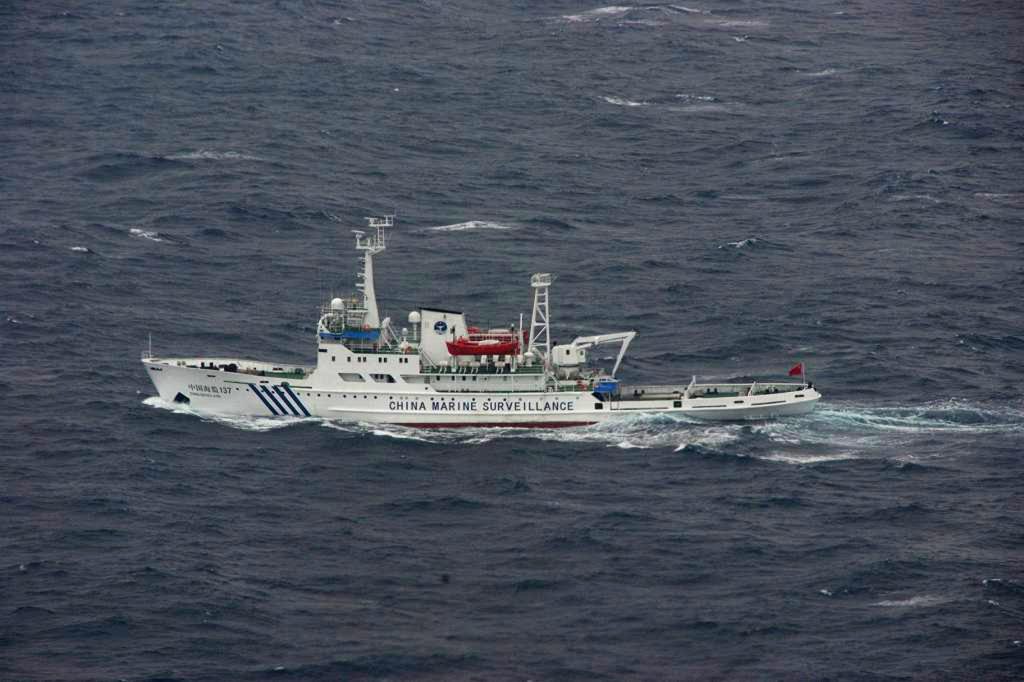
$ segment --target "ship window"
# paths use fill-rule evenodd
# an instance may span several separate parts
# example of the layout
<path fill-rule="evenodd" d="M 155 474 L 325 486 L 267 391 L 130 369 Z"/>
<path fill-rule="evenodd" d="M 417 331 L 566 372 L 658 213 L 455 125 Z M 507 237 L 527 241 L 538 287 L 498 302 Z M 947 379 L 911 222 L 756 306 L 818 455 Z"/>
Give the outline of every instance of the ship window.
<path fill-rule="evenodd" d="M 326 353 L 329 351 L 325 348 L 321 348 L 317 350 L 319 351 L 318 352 L 322 353 Z"/>
<path fill-rule="evenodd" d="M 334 362 L 336 361 L 336 356 L 331 355 L 331 361 Z"/>
<path fill-rule="evenodd" d="M 351 356 L 349 356 L 346 358 L 347 362 L 351 362 Z"/>
<path fill-rule="evenodd" d="M 353 382 L 364 382 L 365 380 L 361 374 L 355 373 L 339 373 L 339 375 L 344 381 Z"/>
<path fill-rule="evenodd" d="M 601 403 L 595 403 L 594 408 L 596 410 L 602 410 L 603 408 L 603 404 Z"/>
<path fill-rule="evenodd" d="M 379 374 L 375 373 L 370 375 L 375 382 L 382 383 L 396 383 L 395 379 L 392 375 L 388 374 Z"/>
<path fill-rule="evenodd" d="M 682 406 L 682 402 L 678 400 L 674 401 L 673 402 L 673 407 L 676 408 L 681 408 Z"/>

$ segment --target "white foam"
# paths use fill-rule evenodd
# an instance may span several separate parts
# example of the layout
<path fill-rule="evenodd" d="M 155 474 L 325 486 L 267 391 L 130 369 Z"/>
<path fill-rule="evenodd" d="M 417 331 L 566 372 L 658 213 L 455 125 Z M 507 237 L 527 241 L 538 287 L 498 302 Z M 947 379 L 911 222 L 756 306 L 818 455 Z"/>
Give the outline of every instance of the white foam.
<path fill-rule="evenodd" d="M 89 248 L 82 246 L 72 246 L 74 247 L 70 247 L 70 250 L 74 252 L 90 253 L 91 252 Z"/>
<path fill-rule="evenodd" d="M 688 113 L 708 113 L 727 112 L 730 110 L 722 104 L 694 104 L 693 105 L 681 106 L 674 106 L 668 107 L 668 111 Z"/>
<path fill-rule="evenodd" d="M 717 247 L 719 250 L 727 247 L 731 247 L 739 249 L 754 245 L 760 241 L 757 237 L 752 237 L 732 242 L 728 242 Z"/>
<path fill-rule="evenodd" d="M 725 28 L 758 28 L 765 27 L 769 24 L 767 21 L 755 19 L 748 20 L 727 20 L 718 22 L 718 26 Z"/>
<path fill-rule="evenodd" d="M 951 599 L 932 595 L 923 595 L 901 600 L 885 600 L 873 603 L 872 606 L 880 607 L 899 608 L 935 606 L 949 601 Z"/>
<path fill-rule="evenodd" d="M 164 239 L 159 238 L 159 233 L 154 231 L 147 231 L 137 228 L 132 228 L 128 231 L 134 236 L 150 240 L 156 242 L 164 242 Z"/>
<path fill-rule="evenodd" d="M 422 437 L 412 434 L 409 430 L 402 427 L 384 427 L 371 430 L 374 436 L 381 436 L 401 440 L 407 440 L 423 442 L 433 442 L 427 438 Z"/>
<path fill-rule="evenodd" d="M 649 105 L 649 102 L 643 101 L 634 101 L 618 97 L 606 96 L 601 97 L 606 102 L 618 106 L 637 107 Z"/>
<path fill-rule="evenodd" d="M 973 196 L 995 202 L 1005 201 L 1010 202 L 1019 201 L 1024 198 L 1024 194 L 1018 193 L 1007 193 L 985 192 L 976 192 Z"/>
<path fill-rule="evenodd" d="M 564 15 L 562 18 L 568 21 L 575 22 L 588 22 L 599 21 L 604 18 L 622 15 L 634 9 L 634 6 L 607 6 L 590 10 L 579 14 L 571 15 Z"/>
<path fill-rule="evenodd" d="M 838 74 L 840 72 L 833 68 L 827 68 L 817 72 L 809 72 L 802 74 L 808 77 L 826 77 Z"/>
<path fill-rule="evenodd" d="M 890 201 L 898 202 L 911 201 L 927 201 L 933 203 L 941 203 L 941 200 L 927 194 L 898 194 L 890 197 Z"/>
<path fill-rule="evenodd" d="M 487 229 L 494 230 L 505 230 L 514 229 L 512 226 L 490 221 L 484 221 L 473 220 L 465 222 L 431 227 L 428 230 L 440 232 L 450 232 Z"/>
<path fill-rule="evenodd" d="M 153 396 L 142 401 L 144 405 L 170 411 L 175 413 L 197 417 L 205 421 L 217 423 L 241 430 L 261 432 L 287 427 L 301 422 L 320 421 L 315 418 L 285 417 L 267 417 L 245 416 L 213 415 L 196 411 L 185 405 L 166 401 L 158 396 Z"/>
<path fill-rule="evenodd" d="M 940 432 L 984 433 L 995 432 L 1016 432 L 1024 430 L 1024 413 L 1019 406 L 1006 406 L 999 408 L 985 408 L 952 398 L 913 406 L 899 407 L 878 407 L 844 406 L 840 403 L 820 408 L 804 419 L 808 423 L 818 423 L 831 429 L 840 428 L 862 431 L 868 429 L 879 432 L 901 432 L 911 434 L 922 434 Z M 957 420 L 964 415 L 974 417 L 969 421 Z"/>
<path fill-rule="evenodd" d="M 705 10 L 678 5 L 669 5 L 669 8 L 677 10 L 682 12 L 696 14 L 710 14 L 710 10 Z"/>
<path fill-rule="evenodd" d="M 235 151 L 220 151 L 200 149 L 195 151 L 182 153 L 166 156 L 165 158 L 169 160 L 201 160 L 224 161 L 262 161 L 263 159 L 257 156 Z"/>
<path fill-rule="evenodd" d="M 690 101 L 694 101 L 713 102 L 718 101 L 716 97 L 708 95 L 694 95 L 686 93 L 680 93 L 675 95 L 675 98 Z"/>
<path fill-rule="evenodd" d="M 802 465 L 813 464 L 817 463 L 858 459 L 858 457 L 851 453 L 821 454 L 820 455 L 810 454 L 785 454 L 777 453 L 762 456 L 758 458 L 765 460 L 789 464 Z"/>

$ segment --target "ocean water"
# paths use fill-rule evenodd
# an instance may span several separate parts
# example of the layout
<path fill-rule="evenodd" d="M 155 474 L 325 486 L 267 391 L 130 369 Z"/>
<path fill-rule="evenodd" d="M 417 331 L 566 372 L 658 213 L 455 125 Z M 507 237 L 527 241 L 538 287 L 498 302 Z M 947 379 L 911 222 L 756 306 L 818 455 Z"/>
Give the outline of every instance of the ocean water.
<path fill-rule="evenodd" d="M 1024 108 L 1024 10 L 1018 2 L 947 3 L 846 0 L 613 5 L 579 2 L 16 2 L 0 5 L 0 431 L 0 680 L 136 680 L 389 679 L 393 680 L 1020 679 L 1024 674 Z M 702 424 L 651 416 L 575 430 L 428 432 L 307 420 L 213 419 L 159 402 L 138 360 L 150 333 L 157 355 L 226 355 L 313 362 L 316 307 L 329 292 L 349 290 L 356 270 L 351 233 L 367 215 L 397 211 L 398 224 L 377 266 L 381 307 L 399 322 L 419 304 L 464 309 L 479 322 L 508 323 L 530 308 L 529 274 L 555 272 L 551 313 L 558 338 L 635 328 L 640 334 L 620 374 L 625 381 L 776 375 L 801 359 L 825 398 L 811 417 L 754 424 Z"/>

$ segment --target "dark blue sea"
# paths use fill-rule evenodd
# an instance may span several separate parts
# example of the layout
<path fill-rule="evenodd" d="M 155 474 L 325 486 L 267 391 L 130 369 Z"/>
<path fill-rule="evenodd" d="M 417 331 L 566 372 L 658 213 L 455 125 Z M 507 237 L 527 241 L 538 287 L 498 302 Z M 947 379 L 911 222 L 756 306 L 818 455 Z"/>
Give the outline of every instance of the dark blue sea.
<path fill-rule="evenodd" d="M 1024 675 L 1024 10 L 1020 2 L 739 1 L 601 6 L 593 2 L 283 2 L 10 2 L 0 6 L 0 680 L 1018 680 Z M 428 431 L 301 420 L 209 418 L 159 402 L 139 360 L 150 336 L 157 356 L 219 355 L 314 363 L 317 308 L 329 293 L 351 290 L 357 268 L 352 232 L 370 215 L 397 212 L 397 226 L 376 265 L 383 311 L 401 323 L 417 305 L 467 310 L 473 321 L 506 324 L 531 311 L 530 273 L 554 272 L 551 312 L 556 338 L 630 329 L 640 332 L 619 375 L 626 383 L 780 375 L 800 360 L 824 398 L 812 416 L 752 424 L 708 424 L 649 416 L 583 429 Z"/>

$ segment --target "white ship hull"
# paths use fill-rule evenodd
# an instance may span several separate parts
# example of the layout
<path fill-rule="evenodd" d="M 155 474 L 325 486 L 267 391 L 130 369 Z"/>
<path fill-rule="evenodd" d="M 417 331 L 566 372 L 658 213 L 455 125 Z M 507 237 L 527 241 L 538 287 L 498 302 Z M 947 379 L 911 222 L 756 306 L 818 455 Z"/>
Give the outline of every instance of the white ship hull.
<path fill-rule="evenodd" d="M 315 371 L 303 380 L 263 377 L 257 372 L 234 372 L 188 365 L 208 364 L 212 366 L 231 364 L 230 360 L 166 359 L 151 358 L 143 361 L 160 396 L 164 401 L 185 403 L 196 412 L 219 415 L 320 418 L 344 422 L 386 423 L 426 428 L 497 427 L 552 428 L 582 426 L 638 414 L 664 413 L 695 419 L 721 421 L 758 420 L 806 414 L 813 410 L 820 396 L 814 389 L 791 384 L 791 390 L 767 394 L 684 397 L 685 387 L 662 387 L 664 395 L 654 395 L 646 388 L 644 395 L 600 398 L 587 391 L 485 392 L 439 392 L 426 385 L 415 390 L 358 386 L 322 388 L 317 385 Z M 234 364 L 245 366 L 247 361 L 235 360 Z M 249 362 L 248 366 L 271 365 Z"/>

